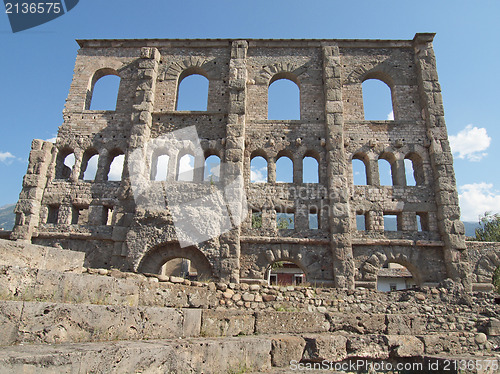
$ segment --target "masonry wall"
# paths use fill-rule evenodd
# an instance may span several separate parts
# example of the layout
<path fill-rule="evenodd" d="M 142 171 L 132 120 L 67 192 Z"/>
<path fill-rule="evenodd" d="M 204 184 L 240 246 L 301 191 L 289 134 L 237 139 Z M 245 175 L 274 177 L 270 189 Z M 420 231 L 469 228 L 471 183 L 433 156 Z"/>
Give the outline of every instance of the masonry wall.
<path fill-rule="evenodd" d="M 189 258 L 210 278 L 229 282 L 265 283 L 267 271 L 275 261 L 291 261 L 303 269 L 309 282 L 344 288 L 375 288 L 378 269 L 388 262 L 397 262 L 409 268 L 419 285 L 436 285 L 448 278 L 471 289 L 470 269 L 465 248 L 463 224 L 459 220 L 458 200 L 432 45 L 433 34 L 419 34 L 409 41 L 332 40 L 81 40 L 74 74 L 56 144 L 35 140 L 16 213 L 19 217 L 11 237 L 86 252 L 86 266 L 157 272 L 164 262 L 177 257 Z M 202 182 L 204 157 L 216 154 L 225 166 L 226 177 L 242 175 L 249 208 L 248 219 L 219 236 L 186 248 L 179 247 L 171 216 L 172 200 L 185 200 L 214 190 L 210 183 Z M 162 210 L 140 207 L 134 197 L 129 172 L 132 152 L 148 148 L 150 141 L 194 125 L 203 151 L 195 156 L 196 169 L 192 183 L 175 180 L 182 151 L 170 149 L 167 181 L 155 182 L 166 205 Z M 289 79 L 300 88 L 300 120 L 267 120 L 269 85 L 279 79 Z M 391 121 L 365 121 L 361 83 L 368 79 L 379 79 L 390 87 L 395 119 Z M 207 111 L 176 111 L 180 81 L 192 74 L 200 74 L 209 80 Z M 115 112 L 89 110 L 95 83 L 106 74 L 121 77 Z M 267 183 L 250 183 L 250 161 L 260 155 L 268 162 Z M 276 161 L 283 156 L 293 161 L 293 183 L 276 183 Z M 303 183 L 303 157 L 313 157 L 318 163 L 319 183 Z M 366 168 L 367 186 L 353 185 L 352 159 L 362 160 Z M 380 186 L 377 162 L 381 159 L 390 161 L 393 186 Z M 123 154 L 125 166 L 120 181 L 108 181 L 110 163 Z M 276 217 L 279 212 L 294 213 L 295 229 L 287 230 L 277 228 Z M 92 155 L 99 155 L 97 175 L 91 182 L 82 179 L 87 163 Z M 406 186 L 404 159 L 413 161 L 417 186 Z M 397 216 L 397 231 L 384 231 L 384 213 Z M 150 178 L 158 155 L 144 158 L 144 179 Z M 312 210 L 318 214 L 318 229 L 308 227 L 308 215 Z M 262 213 L 262 227 L 252 227 L 251 211 Z M 366 230 L 356 230 L 356 215 L 365 216 Z M 64 166 L 65 157 L 73 152 L 76 161 L 71 170 Z M 212 220 L 200 215 L 193 219 L 194 225 L 205 226 Z M 417 229 L 417 215 L 423 223 L 422 231 Z M 221 216 L 216 210 L 208 218 Z"/>

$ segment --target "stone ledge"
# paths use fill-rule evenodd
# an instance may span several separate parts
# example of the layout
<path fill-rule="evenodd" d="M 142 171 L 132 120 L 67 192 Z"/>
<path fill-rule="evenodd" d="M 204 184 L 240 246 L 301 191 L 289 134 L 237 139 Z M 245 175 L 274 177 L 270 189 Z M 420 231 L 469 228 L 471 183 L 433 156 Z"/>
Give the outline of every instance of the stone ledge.
<path fill-rule="evenodd" d="M 70 272 L 81 273 L 84 261 L 85 253 L 37 245 L 21 241 L 12 241 L 0 239 L 0 265 L 25 267 L 39 269 L 54 270 L 60 272 Z"/>

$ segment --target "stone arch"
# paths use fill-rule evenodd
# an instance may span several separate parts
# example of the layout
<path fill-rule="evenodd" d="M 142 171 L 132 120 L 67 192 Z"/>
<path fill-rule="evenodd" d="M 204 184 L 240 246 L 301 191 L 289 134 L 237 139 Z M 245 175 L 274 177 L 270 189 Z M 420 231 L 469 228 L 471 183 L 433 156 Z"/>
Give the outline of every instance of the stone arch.
<path fill-rule="evenodd" d="M 279 79 L 288 79 L 292 81 L 298 85 L 300 89 L 300 76 L 306 72 L 308 68 L 308 64 L 300 65 L 288 62 L 279 62 L 263 66 L 259 74 L 256 79 L 256 82 L 260 84 L 264 84 L 268 86 L 275 81 Z"/>
<path fill-rule="evenodd" d="M 91 104 L 92 99 L 95 85 L 99 79 L 109 75 L 114 75 L 121 79 L 120 73 L 116 69 L 108 67 L 104 67 L 99 69 L 95 71 L 89 82 L 86 95 L 84 107 L 85 110 L 90 110 Z M 117 94 L 118 96 L 118 91 Z"/>
<path fill-rule="evenodd" d="M 353 167 L 353 161 L 355 160 L 359 160 L 364 163 L 365 171 L 366 185 L 372 185 L 373 183 L 373 176 L 371 172 L 370 161 L 369 157 L 366 153 L 362 152 L 356 152 L 351 158 L 351 167 Z M 354 181 L 354 169 L 353 171 L 353 183 Z"/>
<path fill-rule="evenodd" d="M 89 161 L 93 159 L 94 156 L 97 156 L 97 162 L 98 164 L 99 153 L 97 149 L 92 147 L 90 148 L 89 148 L 84 152 L 83 157 L 81 163 L 79 179 L 83 180 L 87 171 L 89 165 Z M 97 163 L 96 165 L 96 170 L 95 170 L 92 178 L 85 180 L 95 180 L 97 173 Z"/>
<path fill-rule="evenodd" d="M 186 77 L 193 74 L 197 74 L 202 75 L 209 80 L 214 78 L 215 58 L 207 58 L 199 56 L 190 56 L 190 57 L 179 62 L 173 62 L 164 72 L 161 79 L 168 80 L 178 80 L 179 82 Z"/>
<path fill-rule="evenodd" d="M 417 263 L 415 256 L 419 256 L 412 247 L 394 247 L 380 247 L 363 263 L 358 271 L 361 278 L 363 280 L 376 282 L 379 269 L 383 267 L 383 265 L 390 262 L 399 264 L 406 267 L 409 270 L 418 286 L 422 286 L 422 275 L 415 263 Z"/>
<path fill-rule="evenodd" d="M 483 250 L 480 256 L 475 264 L 473 264 L 473 275 L 477 283 L 487 283 L 491 284 L 494 272 L 497 267 L 500 266 L 500 248 L 491 249 Z"/>
<path fill-rule="evenodd" d="M 56 162 L 55 179 L 69 179 L 74 166 L 70 169 L 65 163 L 66 158 L 72 154 L 75 155 L 74 149 L 68 146 L 64 146 L 59 149 L 56 158 Z"/>
<path fill-rule="evenodd" d="M 418 153 L 414 152 L 410 152 L 405 155 L 404 159 L 406 160 L 410 160 L 412 164 L 413 171 L 413 175 L 415 182 L 417 186 L 426 184 L 425 183 L 425 176 L 423 164 L 423 159 Z M 406 167 L 405 169 L 405 175 L 406 173 Z"/>
<path fill-rule="evenodd" d="M 267 279 L 268 272 L 271 268 L 272 264 L 282 261 L 290 262 L 294 264 L 300 268 L 306 276 L 306 280 L 310 277 L 310 273 L 308 268 L 304 261 L 304 257 L 301 252 L 282 250 L 282 248 L 275 247 L 269 249 L 265 251 L 265 256 L 267 263 L 263 272 L 265 279 Z"/>
<path fill-rule="evenodd" d="M 103 180 L 109 180 L 110 176 L 111 168 L 111 166 L 116 158 L 120 156 L 125 156 L 125 153 L 119 148 L 114 148 L 108 152 L 107 153 L 107 158 L 104 167 L 103 176 Z M 123 174 L 125 170 L 125 161 L 124 159 L 122 169 L 122 173 L 121 177 L 123 178 Z"/>
<path fill-rule="evenodd" d="M 163 243 L 152 248 L 144 254 L 138 265 L 137 271 L 143 273 L 148 273 L 159 274 L 163 265 L 168 261 L 178 258 L 184 258 L 190 260 L 195 266 L 201 278 L 208 279 L 213 278 L 212 266 L 204 254 L 197 248 L 193 246 L 183 248 L 182 249 L 178 243 Z"/>

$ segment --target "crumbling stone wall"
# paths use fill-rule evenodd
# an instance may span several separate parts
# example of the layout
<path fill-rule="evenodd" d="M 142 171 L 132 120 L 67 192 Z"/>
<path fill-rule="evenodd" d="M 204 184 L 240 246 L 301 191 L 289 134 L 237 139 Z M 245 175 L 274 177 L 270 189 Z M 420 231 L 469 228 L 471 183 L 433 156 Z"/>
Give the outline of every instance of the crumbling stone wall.
<path fill-rule="evenodd" d="M 81 40 L 73 78 L 55 145 L 35 139 L 16 211 L 17 221 L 11 237 L 86 252 L 86 266 L 138 271 L 159 269 L 165 260 L 181 256 L 200 261 L 214 279 L 227 282 L 264 283 L 266 271 L 274 261 L 289 260 L 303 268 L 309 282 L 344 288 L 376 288 L 377 269 L 387 262 L 397 262 L 409 268 L 419 286 L 434 286 L 448 278 L 471 290 L 470 272 L 447 133 L 432 44 L 433 34 L 417 34 L 412 40 Z M 194 182 L 175 181 L 180 153 L 170 153 L 168 179 L 161 183 L 162 189 L 183 197 L 210 190 L 210 183 L 202 182 L 204 157 L 216 154 L 226 166 L 225 171 L 229 176 L 243 175 L 250 210 L 248 219 L 220 236 L 188 248 L 179 247 L 167 201 L 164 211 L 150 210 L 136 205 L 131 186 L 128 163 L 133 150 L 143 149 L 149 141 L 188 126 L 195 126 L 204 155 L 195 159 Z M 300 88 L 300 120 L 267 120 L 268 88 L 277 79 L 289 79 Z M 363 114 L 362 81 L 378 78 L 390 87 L 395 119 L 390 121 L 366 121 Z M 191 74 L 201 74 L 209 80 L 207 111 L 176 111 L 180 81 Z M 95 83 L 106 74 L 121 77 L 115 111 L 89 110 Z M 263 156 L 268 164 L 268 183 L 250 183 L 250 161 L 255 156 Z M 293 161 L 293 183 L 276 183 L 276 161 L 284 155 Z M 318 163 L 319 183 L 303 183 L 302 158 L 313 157 Z M 367 186 L 353 185 L 352 159 L 361 159 L 366 166 Z M 391 163 L 393 186 L 380 186 L 377 162 L 381 158 Z M 125 155 L 125 166 L 121 181 L 107 180 L 111 163 L 118 155 Z M 276 225 L 276 213 L 282 211 L 295 213 L 295 229 L 279 230 Z M 90 156 L 99 154 L 97 175 L 93 181 L 82 180 Z M 417 186 L 407 186 L 404 172 L 404 159 L 413 161 Z M 397 215 L 398 231 L 384 231 L 383 215 L 389 213 Z M 308 214 L 314 206 L 319 215 L 319 229 L 308 228 Z M 262 213 L 262 227 L 253 228 L 250 217 L 252 208 Z M 365 231 L 356 230 L 357 214 L 364 215 L 368 223 Z M 70 171 L 63 159 L 72 152 L 76 160 Z M 153 158 L 143 160 L 151 171 L 155 167 Z M 417 230 L 417 214 L 425 223 L 423 230 Z"/>

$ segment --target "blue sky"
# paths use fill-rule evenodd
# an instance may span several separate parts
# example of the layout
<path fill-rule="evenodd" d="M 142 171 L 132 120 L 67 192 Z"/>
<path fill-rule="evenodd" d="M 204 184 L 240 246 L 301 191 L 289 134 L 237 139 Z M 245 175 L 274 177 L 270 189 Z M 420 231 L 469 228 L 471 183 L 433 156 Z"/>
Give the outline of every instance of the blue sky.
<path fill-rule="evenodd" d="M 494 1 L 350 1 L 305 1 L 257 0 L 247 1 L 225 0 L 221 1 L 117 0 L 80 0 L 79 4 L 67 14 L 41 26 L 12 35 L 6 14 L 0 15 L 0 41 L 2 48 L 0 94 L 2 136 L 0 140 L 0 206 L 15 202 L 21 189 L 22 178 L 26 169 L 31 140 L 53 138 L 62 122 L 62 111 L 69 88 L 78 46 L 74 40 L 89 38 L 335 38 L 412 39 L 416 32 L 437 32 L 434 43 L 443 95 L 448 130 L 454 149 L 455 168 L 461 201 L 463 219 L 475 221 L 480 213 L 486 210 L 500 211 L 500 176 L 497 165 L 500 155 L 500 132 L 498 115 L 500 75 L 497 70 L 500 59 L 499 27 L 500 1 Z"/>

